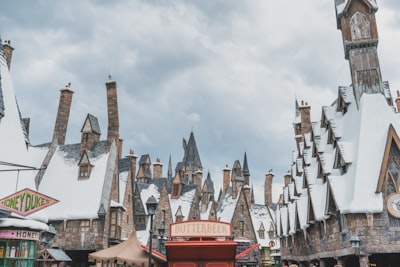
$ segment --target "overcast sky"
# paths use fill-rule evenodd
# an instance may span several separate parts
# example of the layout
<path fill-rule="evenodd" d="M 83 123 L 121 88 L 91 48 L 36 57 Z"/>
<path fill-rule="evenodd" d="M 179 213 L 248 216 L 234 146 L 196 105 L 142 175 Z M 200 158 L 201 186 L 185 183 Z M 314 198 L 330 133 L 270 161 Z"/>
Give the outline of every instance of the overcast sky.
<path fill-rule="evenodd" d="M 209 171 L 217 188 L 222 180 L 222 170 L 227 163 L 230 168 L 237 158 L 242 162 L 246 151 L 257 202 L 261 203 L 265 173 L 272 168 L 278 185 L 290 166 L 294 142 L 292 124 L 295 112 L 295 99 L 307 101 L 312 107 L 312 121 L 319 120 L 322 106 L 329 105 L 335 100 L 338 86 L 351 84 L 348 63 L 344 58 L 341 34 L 336 27 L 334 0 L 197 0 L 66 1 L 40 0 L 36 1 L 2 0 L 0 4 L 0 33 L 3 40 L 10 40 L 14 50 L 11 72 L 22 115 L 31 118 L 30 138 L 33 145 L 50 141 L 57 111 L 60 89 L 70 82 L 74 93 L 66 143 L 80 142 L 80 130 L 88 112 L 98 117 L 104 140 L 107 133 L 107 113 L 105 83 L 109 74 L 117 81 L 121 136 L 124 141 L 124 155 L 132 148 L 137 155 L 149 154 L 153 162 L 160 157 L 166 176 L 169 154 L 174 166 L 183 159 L 182 138 L 188 139 L 190 132 L 194 132 L 205 174 Z M 378 50 L 383 77 L 390 82 L 393 96 L 400 86 L 398 49 L 400 45 L 400 2 L 393 0 L 378 1 L 377 21 L 380 39 Z"/>

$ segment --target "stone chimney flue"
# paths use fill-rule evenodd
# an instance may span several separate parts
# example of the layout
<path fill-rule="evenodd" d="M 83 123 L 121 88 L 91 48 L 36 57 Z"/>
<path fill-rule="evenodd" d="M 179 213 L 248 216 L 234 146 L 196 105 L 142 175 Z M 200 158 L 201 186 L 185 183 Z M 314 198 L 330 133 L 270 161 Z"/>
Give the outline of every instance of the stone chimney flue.
<path fill-rule="evenodd" d="M 6 40 L 3 44 L 3 51 L 5 58 L 7 62 L 8 70 L 10 71 L 11 64 L 13 51 L 14 49 L 11 45 L 11 44 L 10 40 Z"/>
<path fill-rule="evenodd" d="M 108 126 L 107 139 L 108 146 L 109 148 L 114 139 L 117 145 L 117 148 L 119 148 L 118 141 L 119 143 L 119 116 L 118 111 L 117 90 L 117 86 L 116 81 L 112 80 L 112 78 L 110 74 L 109 79 L 106 83 L 107 97 L 108 122 Z"/>
<path fill-rule="evenodd" d="M 65 143 L 66 134 L 67 130 L 70 111 L 72 100 L 72 98 L 74 91 L 71 90 L 71 85 L 69 82 L 64 88 L 60 89 L 60 98 L 58 110 L 53 135 L 53 140 L 57 139 L 57 143 L 60 145 L 64 145 Z"/>

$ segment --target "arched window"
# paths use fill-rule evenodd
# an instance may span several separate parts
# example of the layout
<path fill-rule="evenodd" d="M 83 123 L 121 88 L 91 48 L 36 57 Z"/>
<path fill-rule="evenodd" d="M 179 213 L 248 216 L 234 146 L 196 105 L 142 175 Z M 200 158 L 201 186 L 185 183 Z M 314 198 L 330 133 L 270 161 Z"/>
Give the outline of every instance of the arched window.
<path fill-rule="evenodd" d="M 371 35 L 370 22 L 367 17 L 363 14 L 359 12 L 356 12 L 352 17 L 350 21 L 350 25 L 351 35 L 352 40 L 356 40 L 363 39 L 371 38 Z"/>

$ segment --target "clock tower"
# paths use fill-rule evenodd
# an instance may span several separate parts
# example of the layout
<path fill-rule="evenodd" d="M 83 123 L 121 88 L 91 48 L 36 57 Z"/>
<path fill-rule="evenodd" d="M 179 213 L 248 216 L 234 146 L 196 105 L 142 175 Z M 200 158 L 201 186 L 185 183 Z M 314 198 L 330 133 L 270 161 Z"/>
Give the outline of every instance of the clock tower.
<path fill-rule="evenodd" d="M 353 90 L 357 104 L 358 106 L 363 93 L 380 93 L 384 95 L 384 90 L 386 86 L 382 81 L 381 72 L 377 53 L 378 39 L 378 35 L 375 14 L 378 8 L 375 0 L 335 0 L 336 13 L 337 19 L 337 27 L 341 30 L 342 34 L 345 56 L 349 62 L 352 80 Z"/>

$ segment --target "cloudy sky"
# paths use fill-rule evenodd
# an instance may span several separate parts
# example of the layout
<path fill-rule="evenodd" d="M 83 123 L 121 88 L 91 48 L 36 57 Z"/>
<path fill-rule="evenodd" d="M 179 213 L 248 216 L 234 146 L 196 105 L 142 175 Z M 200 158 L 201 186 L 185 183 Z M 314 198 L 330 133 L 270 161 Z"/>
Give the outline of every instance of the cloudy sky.
<path fill-rule="evenodd" d="M 193 129 L 205 172 L 209 171 L 217 188 L 222 180 L 222 170 L 227 163 L 230 168 L 237 158 L 242 162 L 246 151 L 252 180 L 256 193 L 257 202 L 262 202 L 262 191 L 265 172 L 273 168 L 278 190 L 283 175 L 288 169 L 294 144 L 292 125 L 295 109 L 295 99 L 307 101 L 312 107 L 312 120 L 319 120 L 322 106 L 331 104 L 335 99 L 338 85 L 350 85 L 349 67 L 344 57 L 340 31 L 336 27 L 334 0 L 208 0 L 138 0 L 102 1 L 2 0 L 0 4 L 0 35 L 3 40 L 10 40 L 14 50 L 11 72 L 22 115 L 31 118 L 30 138 L 33 145 L 50 141 L 57 111 L 60 89 L 70 82 L 74 94 L 66 143 L 77 143 L 80 139 L 80 130 L 87 113 L 98 116 L 104 139 L 107 131 L 107 116 L 105 86 L 109 74 L 117 81 L 121 136 L 124 140 L 124 155 L 132 148 L 137 155 L 149 154 L 154 162 L 158 156 L 164 165 L 165 175 L 170 154 L 174 166 L 183 159 L 182 138 L 188 138 Z M 378 51 L 384 80 L 390 81 L 393 97 L 400 84 L 398 48 L 400 44 L 400 2 L 393 0 L 378 1 L 379 8 L 377 17 L 380 39 Z"/>

